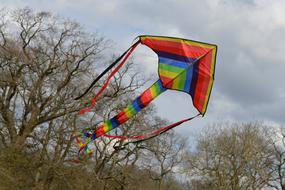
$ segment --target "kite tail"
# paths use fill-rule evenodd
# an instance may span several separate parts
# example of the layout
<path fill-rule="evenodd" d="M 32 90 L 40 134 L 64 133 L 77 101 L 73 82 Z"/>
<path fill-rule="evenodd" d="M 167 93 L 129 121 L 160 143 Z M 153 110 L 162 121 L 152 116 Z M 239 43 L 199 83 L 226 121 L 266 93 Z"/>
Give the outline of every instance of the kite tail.
<path fill-rule="evenodd" d="M 94 131 L 96 138 L 101 137 L 99 136 L 104 136 L 104 134 L 116 128 L 127 121 L 134 116 L 140 111 L 144 108 L 153 100 L 166 90 L 167 89 L 163 87 L 161 80 L 160 79 L 154 83 L 151 87 L 146 90 L 130 104 L 118 114 L 111 119 L 105 122 Z"/>
<path fill-rule="evenodd" d="M 88 147 L 89 143 L 93 141 L 97 138 L 101 136 L 105 136 L 108 137 L 106 133 L 116 128 L 127 121 L 134 116 L 140 111 L 144 108 L 153 100 L 166 90 L 167 89 L 163 87 L 161 80 L 160 79 L 154 83 L 151 87 L 146 90 L 130 104 L 124 109 L 111 119 L 107 121 L 106 121 L 92 132 L 83 132 L 75 136 L 76 141 L 80 148 L 78 152 L 78 160 L 80 160 L 80 154 L 83 150 L 90 155 L 94 152 Z"/>

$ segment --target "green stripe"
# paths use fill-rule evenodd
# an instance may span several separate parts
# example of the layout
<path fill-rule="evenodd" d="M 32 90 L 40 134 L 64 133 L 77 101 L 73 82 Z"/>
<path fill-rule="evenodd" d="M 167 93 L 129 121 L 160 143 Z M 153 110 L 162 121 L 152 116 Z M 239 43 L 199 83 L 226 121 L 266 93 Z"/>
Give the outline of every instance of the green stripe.
<path fill-rule="evenodd" d="M 181 75 L 177 78 L 180 78 L 179 87 L 180 90 L 184 90 L 186 81 L 186 72 L 185 72 L 181 73 Z"/>
<path fill-rule="evenodd" d="M 131 117 L 135 115 L 137 113 L 135 109 L 133 108 L 132 104 L 127 107 L 129 108 L 127 108 L 130 113 Z"/>
<path fill-rule="evenodd" d="M 154 85 L 155 91 L 155 96 L 157 96 L 160 92 L 161 90 L 159 85 L 157 84 Z"/>
<path fill-rule="evenodd" d="M 108 120 L 107 122 L 106 120 L 107 127 L 108 125 L 108 130 L 106 131 L 109 131 L 113 129 L 112 124 L 110 120 Z"/>
<path fill-rule="evenodd" d="M 172 66 L 167 64 L 160 63 L 159 65 L 159 69 L 165 70 L 170 72 L 179 73 L 184 72 L 182 71 L 186 70 L 179 67 Z"/>

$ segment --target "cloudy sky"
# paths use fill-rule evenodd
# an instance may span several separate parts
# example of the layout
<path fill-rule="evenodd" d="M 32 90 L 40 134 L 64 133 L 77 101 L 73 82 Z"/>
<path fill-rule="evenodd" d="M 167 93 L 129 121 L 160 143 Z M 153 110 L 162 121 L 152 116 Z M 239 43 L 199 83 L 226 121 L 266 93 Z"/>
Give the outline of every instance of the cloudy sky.
<path fill-rule="evenodd" d="M 285 125 L 285 52 L 285 0 L 279 0 L 183 0 L 79 0 L 5 0 L 0 0 L 0 7 L 19 8 L 27 6 L 37 10 L 44 10 L 79 22 L 90 32 L 97 31 L 106 37 L 114 41 L 114 51 L 121 52 L 128 48 L 134 38 L 139 35 L 145 34 L 175 36 L 217 44 L 218 51 L 215 80 L 207 113 L 204 118 L 199 118 L 192 122 L 176 129 L 180 133 L 187 131 L 193 132 L 207 124 L 217 121 L 227 120 L 244 121 L 254 121 L 258 120 L 275 125 Z M 185 94 L 177 92 L 168 92 L 157 99 L 155 103 L 161 116 L 165 117 L 172 121 L 176 121 L 195 114 L 190 97 Z M 156 56 L 149 50 L 140 48 L 136 54 L 135 61 L 139 64 L 144 64 L 149 74 L 156 74 Z"/>

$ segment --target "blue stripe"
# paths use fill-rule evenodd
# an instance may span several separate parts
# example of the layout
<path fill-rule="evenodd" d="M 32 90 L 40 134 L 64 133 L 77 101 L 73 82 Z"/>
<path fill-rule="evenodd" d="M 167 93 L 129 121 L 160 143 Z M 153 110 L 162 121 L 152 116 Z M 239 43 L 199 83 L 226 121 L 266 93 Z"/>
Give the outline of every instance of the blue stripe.
<path fill-rule="evenodd" d="M 197 58 L 192 58 L 178 55 L 169 53 L 167 52 L 159 51 L 155 52 L 157 53 L 159 57 L 163 57 L 179 61 L 183 62 L 190 63 L 194 62 L 196 59 Z"/>
<path fill-rule="evenodd" d="M 110 120 L 112 127 L 113 128 L 115 128 L 119 126 L 120 125 L 116 117 L 114 117 L 111 119 Z"/>
<path fill-rule="evenodd" d="M 156 83 L 159 85 L 160 89 L 162 92 L 166 90 L 166 89 L 163 85 L 161 80 L 159 79 Z"/>
<path fill-rule="evenodd" d="M 141 103 L 140 102 L 139 98 L 137 98 L 133 101 L 132 106 L 134 108 L 136 112 L 139 112 L 143 107 Z"/>
<path fill-rule="evenodd" d="M 186 79 L 185 86 L 184 87 L 184 91 L 187 91 L 185 92 L 190 93 L 190 89 L 193 73 L 193 66 L 191 66 L 187 71 L 186 76 L 187 74 Z"/>
<path fill-rule="evenodd" d="M 185 69 L 189 67 L 189 63 L 184 62 L 175 60 L 174 59 L 170 59 L 165 57 L 159 57 L 159 63 L 165 64 L 178 67 Z"/>
<path fill-rule="evenodd" d="M 138 112 L 145 107 L 147 106 L 143 104 L 141 100 L 141 96 L 137 97 L 133 102 L 132 104 L 133 108 L 137 111 L 135 112 Z M 161 80 L 160 79 L 155 83 L 152 85 L 158 85 L 160 89 L 161 92 L 159 93 L 165 92 L 163 91 L 167 90 L 163 85 Z"/>

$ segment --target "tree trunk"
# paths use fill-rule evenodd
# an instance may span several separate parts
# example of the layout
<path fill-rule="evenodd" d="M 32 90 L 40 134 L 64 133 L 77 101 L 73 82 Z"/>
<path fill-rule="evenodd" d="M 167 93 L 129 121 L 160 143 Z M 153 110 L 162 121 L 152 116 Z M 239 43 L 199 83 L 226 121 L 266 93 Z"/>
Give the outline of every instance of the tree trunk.
<path fill-rule="evenodd" d="M 161 179 L 163 178 L 159 179 L 159 190 L 163 190 L 163 179 Z"/>

